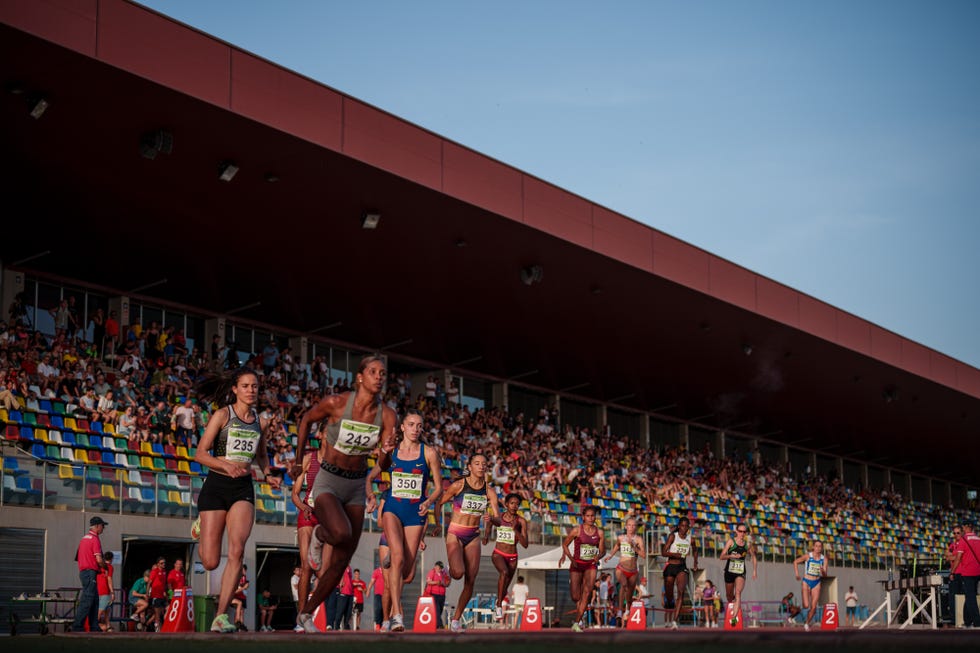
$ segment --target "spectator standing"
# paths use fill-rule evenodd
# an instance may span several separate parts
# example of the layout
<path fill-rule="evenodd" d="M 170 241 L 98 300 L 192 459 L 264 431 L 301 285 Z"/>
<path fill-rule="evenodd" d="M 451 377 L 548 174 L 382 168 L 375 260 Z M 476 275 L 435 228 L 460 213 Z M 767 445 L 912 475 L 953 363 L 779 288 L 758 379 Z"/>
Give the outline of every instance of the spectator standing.
<path fill-rule="evenodd" d="M 114 353 L 119 341 L 120 329 L 120 325 L 118 320 L 116 311 L 110 310 L 108 318 L 105 320 L 104 333 L 105 340 L 108 345 L 107 350 Z M 102 352 L 107 351 L 104 348 Z"/>
<path fill-rule="evenodd" d="M 361 613 L 363 615 L 366 589 L 366 583 L 360 578 L 360 569 L 355 569 L 353 572 L 352 587 L 353 585 L 353 609 L 352 613 L 353 621 L 352 630 L 358 631 L 360 628 Z"/>
<path fill-rule="evenodd" d="M 193 446 L 196 440 L 197 426 L 197 415 L 191 399 L 187 398 L 182 405 L 174 409 L 174 420 L 177 443 L 186 447 Z"/>
<path fill-rule="evenodd" d="M 444 629 L 443 614 L 446 598 L 446 590 L 451 582 L 449 575 L 444 569 L 443 562 L 437 561 L 429 572 L 426 579 L 426 592 L 433 597 L 435 604 L 437 620 L 437 629 Z"/>
<path fill-rule="evenodd" d="M 114 566 L 112 565 L 113 553 L 110 551 L 104 554 L 105 567 L 100 572 L 97 578 L 99 601 L 99 608 L 98 619 L 100 629 L 104 632 L 110 632 L 114 629 L 111 627 L 110 614 L 114 591 L 113 584 Z"/>
<path fill-rule="evenodd" d="M 98 620 L 98 609 L 99 605 L 97 576 L 100 570 L 105 569 L 106 564 L 103 558 L 100 537 L 107 523 L 100 516 L 95 516 L 90 519 L 90 528 L 86 535 L 80 540 L 76 556 L 78 565 L 81 588 L 72 629 L 78 632 L 82 632 L 86 618 L 89 624 L 90 631 L 95 633 Z"/>
<path fill-rule="evenodd" d="M 978 582 L 980 582 L 980 538 L 975 533 L 975 524 L 971 522 L 965 522 L 962 526 L 962 534 L 953 548 L 954 556 L 951 567 L 951 572 L 956 573 L 960 578 L 965 599 L 963 611 L 963 618 L 964 626 L 971 628 L 980 627 L 980 610 L 978 610 L 977 596 Z"/>
<path fill-rule="evenodd" d="M 263 371 L 265 375 L 269 375 L 277 366 L 279 357 L 279 351 L 274 340 L 270 339 L 266 345 L 262 352 L 262 359 Z"/>
<path fill-rule="evenodd" d="M 166 596 L 167 588 L 167 583 L 166 562 L 164 557 L 159 557 L 151 570 L 149 595 L 150 599 L 150 604 L 153 611 L 154 628 L 157 632 L 161 629 L 163 612 L 167 605 L 167 600 Z"/>
<path fill-rule="evenodd" d="M 299 598 L 299 587 L 302 570 L 301 566 L 295 566 L 290 581 L 291 595 L 298 614 L 300 612 L 299 607 L 300 603 Z M 303 632 L 303 627 L 297 624 L 294 627 L 294 631 L 299 632 Z"/>
<path fill-rule="evenodd" d="M 373 571 L 370 583 L 368 585 L 366 592 L 370 594 L 373 588 L 374 624 L 374 631 L 381 631 L 384 620 L 384 596 L 385 590 L 384 573 L 382 568 L 378 566 Z"/>
<path fill-rule="evenodd" d="M 183 570 L 184 565 L 184 561 L 178 558 L 174 562 L 174 566 L 167 576 L 167 582 L 170 593 L 177 589 L 184 589 L 186 586 L 185 574 Z"/>
<path fill-rule="evenodd" d="M 846 619 L 846 626 L 850 627 L 854 625 L 859 598 L 852 585 L 850 586 L 847 593 L 845 595 Z"/>

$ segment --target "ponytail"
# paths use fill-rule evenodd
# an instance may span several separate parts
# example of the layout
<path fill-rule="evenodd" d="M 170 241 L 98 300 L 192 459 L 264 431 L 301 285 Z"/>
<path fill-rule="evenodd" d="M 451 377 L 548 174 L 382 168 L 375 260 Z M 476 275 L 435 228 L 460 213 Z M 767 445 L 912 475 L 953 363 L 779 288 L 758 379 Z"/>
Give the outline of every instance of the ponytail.
<path fill-rule="evenodd" d="M 232 390 L 237 384 L 240 377 L 247 375 L 257 376 L 256 372 L 248 367 L 241 367 L 224 374 L 207 374 L 196 384 L 195 391 L 202 401 L 208 403 L 216 403 L 222 406 L 235 403 L 235 396 Z"/>

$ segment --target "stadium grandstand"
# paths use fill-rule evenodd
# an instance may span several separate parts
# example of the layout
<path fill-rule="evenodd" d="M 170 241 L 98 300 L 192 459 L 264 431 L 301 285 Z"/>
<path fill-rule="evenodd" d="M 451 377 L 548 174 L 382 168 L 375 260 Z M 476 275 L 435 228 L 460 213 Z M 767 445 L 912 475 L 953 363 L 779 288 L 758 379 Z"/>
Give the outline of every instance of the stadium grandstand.
<path fill-rule="evenodd" d="M 18 613 L 11 596 L 77 586 L 73 549 L 93 513 L 110 522 L 102 544 L 122 555 L 118 607 L 130 585 L 157 555 L 186 560 L 196 595 L 213 594 L 217 581 L 195 565 L 190 528 L 205 473 L 193 455 L 212 407 L 196 399 L 193 385 L 206 372 L 246 365 L 262 375 L 262 410 L 277 423 L 268 455 L 282 471 L 294 460 L 298 419 L 320 396 L 347 391 L 361 354 L 381 351 L 390 371 L 384 400 L 400 415 L 413 406 L 423 412 L 426 441 L 440 449 L 447 485 L 477 451 L 488 455 L 492 480 L 501 492 L 517 492 L 531 527 L 531 547 L 521 558 L 548 557 L 588 505 L 595 505 L 608 542 L 634 517 L 654 554 L 680 517 L 690 517 L 704 556 L 702 579 L 721 580 L 720 550 L 738 522 L 747 525 L 760 557 L 760 579 L 746 587 L 746 601 L 772 602 L 798 587 L 790 563 L 816 539 L 825 543 L 834 579 L 829 599 L 854 584 L 867 604 L 877 605 L 885 576 L 949 569 L 944 556 L 954 524 L 976 517 L 980 370 L 639 223 L 126 0 L 0 3 L 2 189 L 7 204 L 0 250 L 3 320 L 0 330 L 0 421 L 3 461 L 0 507 L 0 610 Z M 282 491 L 256 480 L 256 526 L 246 554 L 253 585 L 287 598 L 294 560 L 296 512 L 287 476 Z M 546 564 L 528 582 L 560 619 L 568 605 L 566 573 Z M 448 516 L 431 513 L 422 571 L 446 555 L 440 539 Z M 374 569 L 379 527 L 371 518 L 353 564 Z M 660 593 L 659 560 L 653 555 L 642 564 L 652 593 Z M 496 592 L 496 571 L 484 563 L 477 597 Z"/>

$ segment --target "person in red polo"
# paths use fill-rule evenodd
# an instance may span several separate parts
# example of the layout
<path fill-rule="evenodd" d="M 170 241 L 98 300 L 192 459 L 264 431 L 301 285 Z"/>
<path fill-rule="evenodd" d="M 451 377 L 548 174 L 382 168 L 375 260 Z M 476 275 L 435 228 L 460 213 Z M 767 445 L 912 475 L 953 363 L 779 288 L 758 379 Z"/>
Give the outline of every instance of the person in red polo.
<path fill-rule="evenodd" d="M 183 589 L 186 587 L 185 576 L 183 569 L 183 560 L 178 558 L 174 562 L 174 567 L 167 575 L 167 583 L 170 591 L 172 592 L 178 589 Z"/>
<path fill-rule="evenodd" d="M 980 539 L 974 531 L 976 526 L 971 522 L 965 522 L 963 526 L 963 532 L 960 538 L 952 547 L 951 573 L 957 574 L 961 579 L 965 600 L 963 611 L 963 620 L 966 627 L 980 628 L 980 612 L 977 601 L 977 590 L 980 579 Z"/>
<path fill-rule="evenodd" d="M 79 544 L 76 556 L 81 584 L 78 605 L 75 614 L 72 630 L 78 632 L 83 631 L 86 619 L 88 620 L 90 632 L 100 632 L 98 625 L 99 600 L 97 578 L 100 571 L 107 567 L 103 558 L 100 537 L 107 523 L 100 516 L 95 516 L 90 519 L 90 528 L 87 534 L 83 536 Z"/>

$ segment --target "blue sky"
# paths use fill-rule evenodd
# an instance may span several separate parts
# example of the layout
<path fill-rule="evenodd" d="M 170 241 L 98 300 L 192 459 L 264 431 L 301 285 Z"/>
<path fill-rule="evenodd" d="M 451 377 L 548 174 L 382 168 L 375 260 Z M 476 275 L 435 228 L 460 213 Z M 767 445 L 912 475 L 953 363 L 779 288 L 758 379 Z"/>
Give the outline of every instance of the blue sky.
<path fill-rule="evenodd" d="M 972 365 L 980 367 L 980 45 L 980 2 L 824 1 L 655 2 L 498 1 L 395 2 L 152 0 L 143 4 L 456 141 Z"/>

